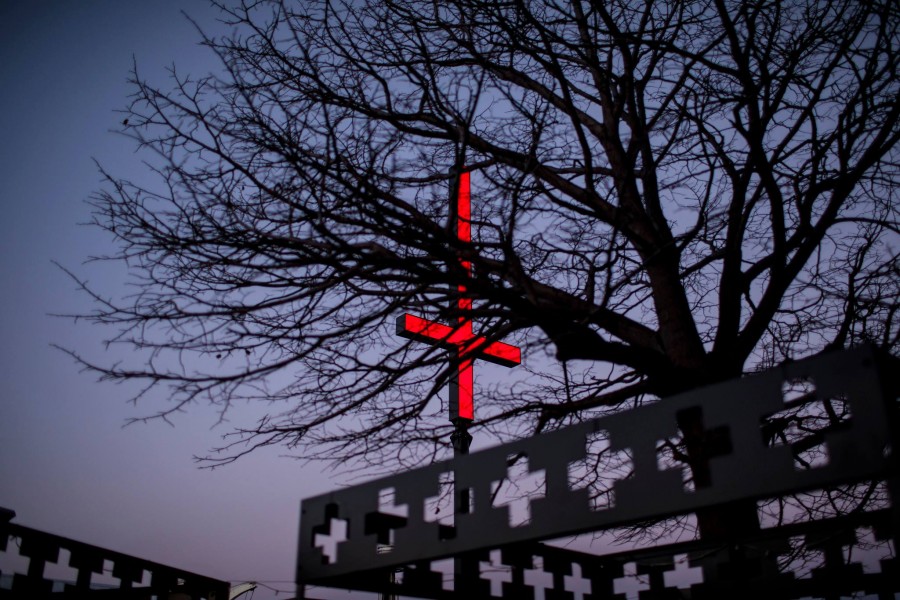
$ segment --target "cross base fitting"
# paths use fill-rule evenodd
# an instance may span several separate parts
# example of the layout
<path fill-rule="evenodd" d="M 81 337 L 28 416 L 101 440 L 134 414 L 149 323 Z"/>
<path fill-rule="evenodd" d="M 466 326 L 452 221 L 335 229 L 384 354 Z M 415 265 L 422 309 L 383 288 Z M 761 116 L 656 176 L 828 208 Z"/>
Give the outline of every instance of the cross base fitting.
<path fill-rule="evenodd" d="M 468 430 L 469 421 L 465 419 L 458 418 L 452 421 L 455 428 L 451 436 L 451 443 L 455 454 L 459 455 L 468 454 L 469 448 L 473 439 Z"/>

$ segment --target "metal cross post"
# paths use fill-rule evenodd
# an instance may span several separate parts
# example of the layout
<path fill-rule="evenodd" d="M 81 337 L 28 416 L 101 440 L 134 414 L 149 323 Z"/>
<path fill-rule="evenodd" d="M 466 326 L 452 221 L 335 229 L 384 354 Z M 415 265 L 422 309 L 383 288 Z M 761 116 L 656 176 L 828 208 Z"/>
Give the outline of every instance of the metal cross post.
<path fill-rule="evenodd" d="M 499 341 L 490 342 L 485 338 L 474 334 L 471 318 L 472 304 L 465 285 L 460 284 L 457 290 L 456 305 L 459 312 L 458 322 L 454 327 L 407 314 L 397 318 L 397 333 L 402 337 L 435 345 L 449 350 L 454 370 L 451 374 L 449 385 L 449 419 L 455 425 L 451 439 L 455 456 L 468 454 L 472 438 L 467 428 L 474 418 L 473 385 L 473 363 L 475 359 L 481 359 L 504 366 L 513 367 L 521 363 L 521 352 L 519 348 Z M 470 174 L 464 171 L 459 176 L 459 186 L 456 202 L 456 237 L 465 244 L 471 243 L 471 213 Z M 467 586 L 462 573 L 470 573 L 478 564 L 461 556 L 455 560 L 455 594 L 463 593 Z M 468 513 L 470 505 L 469 490 L 461 490 L 456 495 L 454 509 L 456 514 Z M 471 277 L 472 264 L 462 258 L 460 262 L 465 270 L 467 277 Z"/>

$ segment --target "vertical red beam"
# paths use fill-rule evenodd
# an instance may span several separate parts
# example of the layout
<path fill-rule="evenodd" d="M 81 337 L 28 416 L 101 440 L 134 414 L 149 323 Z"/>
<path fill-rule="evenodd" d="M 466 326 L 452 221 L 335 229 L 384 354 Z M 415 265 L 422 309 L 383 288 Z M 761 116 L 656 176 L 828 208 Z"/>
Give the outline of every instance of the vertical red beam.
<path fill-rule="evenodd" d="M 459 182 L 457 204 L 457 221 L 456 226 L 457 236 L 460 241 L 467 243 L 471 243 L 471 208 L 470 175 L 468 172 L 463 172 L 460 177 Z M 465 309 L 471 308 L 471 301 L 464 296 L 465 286 L 460 285 L 459 309 Z M 471 277 L 471 262 L 462 259 L 461 263 L 466 271 L 467 277 Z"/>
<path fill-rule="evenodd" d="M 470 421 L 474 419 L 473 392 L 474 385 L 473 366 L 473 357 L 463 360 L 457 351 L 458 370 L 455 387 L 451 383 L 450 392 L 451 414 L 456 414 L 460 418 Z M 471 243 L 471 205 L 470 176 L 469 172 L 465 171 L 460 174 L 458 188 L 456 229 L 458 239 L 466 244 Z M 461 284 L 458 287 L 457 306 L 460 312 L 458 319 L 459 329 L 468 339 L 473 336 L 472 325 L 469 313 L 472 307 L 472 300 L 468 297 L 466 286 Z M 471 262 L 462 258 L 461 263 L 466 272 L 466 278 L 471 277 Z M 455 403 L 457 410 L 452 410 Z"/>

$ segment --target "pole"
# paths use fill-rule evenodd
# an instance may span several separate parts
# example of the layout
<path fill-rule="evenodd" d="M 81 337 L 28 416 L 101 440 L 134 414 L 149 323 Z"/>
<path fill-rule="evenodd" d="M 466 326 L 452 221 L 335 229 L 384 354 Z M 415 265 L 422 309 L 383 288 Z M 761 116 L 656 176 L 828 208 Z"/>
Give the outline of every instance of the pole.
<path fill-rule="evenodd" d="M 471 592 L 469 582 L 473 573 L 472 569 L 477 569 L 477 563 L 473 564 L 471 558 L 464 555 L 454 557 L 454 595 L 459 596 Z M 462 418 L 457 418 L 452 421 L 455 429 L 451 435 L 451 441 L 454 451 L 454 457 L 458 458 L 468 454 L 472 439 L 472 435 L 468 432 L 469 420 Z M 467 514 L 470 510 L 471 502 L 470 489 L 461 490 L 454 488 L 455 493 L 454 510 L 454 525 L 458 526 L 459 515 Z"/>

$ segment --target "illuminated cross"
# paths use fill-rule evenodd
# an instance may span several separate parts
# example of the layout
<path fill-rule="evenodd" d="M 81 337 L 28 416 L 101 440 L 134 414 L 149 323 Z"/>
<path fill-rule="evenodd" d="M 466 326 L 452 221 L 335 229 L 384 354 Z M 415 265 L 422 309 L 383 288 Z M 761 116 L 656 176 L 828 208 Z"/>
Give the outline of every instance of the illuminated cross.
<path fill-rule="evenodd" d="M 457 303 L 460 315 L 456 326 L 450 326 L 407 314 L 400 317 L 397 322 L 397 334 L 403 337 L 436 345 L 449 350 L 456 370 L 451 374 L 449 393 L 449 417 L 454 424 L 461 420 L 470 421 L 474 420 L 473 391 L 473 374 L 472 363 L 477 358 L 508 367 L 515 366 L 521 362 L 520 348 L 501 342 L 490 342 L 485 338 L 474 335 L 470 316 L 472 301 L 467 297 L 465 285 L 459 285 Z M 456 230 L 458 239 L 464 243 L 471 243 L 470 179 L 468 171 L 460 175 L 457 203 L 457 215 Z M 461 264 L 470 278 L 472 265 L 469 261 L 461 260 Z"/>

